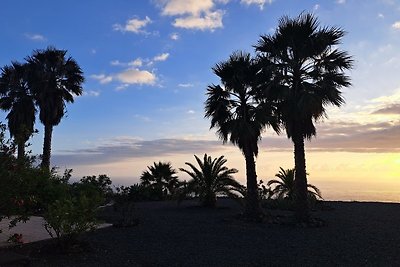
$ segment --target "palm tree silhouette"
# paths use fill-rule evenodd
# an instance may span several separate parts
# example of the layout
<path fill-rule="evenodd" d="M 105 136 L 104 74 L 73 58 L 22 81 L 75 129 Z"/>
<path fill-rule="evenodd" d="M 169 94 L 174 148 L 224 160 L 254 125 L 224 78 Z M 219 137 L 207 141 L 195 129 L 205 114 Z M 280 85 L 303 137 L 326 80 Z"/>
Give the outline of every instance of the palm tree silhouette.
<path fill-rule="evenodd" d="M 37 106 L 39 107 L 39 116 L 40 120 L 44 125 L 44 135 L 43 154 L 41 166 L 45 169 L 50 169 L 51 144 L 53 127 L 59 124 L 65 113 L 66 102 L 74 103 L 74 95 L 78 96 L 82 94 L 82 84 L 84 79 L 82 70 L 74 59 L 70 57 L 66 58 L 67 50 L 59 50 L 49 46 L 46 50 L 35 50 L 31 56 L 27 58 L 30 70 L 29 82 L 34 94 Z"/>
<path fill-rule="evenodd" d="M 175 192 L 180 183 L 176 175 L 175 174 L 177 173 L 175 169 L 173 169 L 171 163 L 158 162 L 158 163 L 154 162 L 152 166 L 147 166 L 148 170 L 144 171 L 140 177 L 141 183 L 144 187 L 150 188 L 154 190 L 159 198 L 162 199 L 168 196 L 172 196 L 177 192 Z"/>
<path fill-rule="evenodd" d="M 272 191 L 273 195 L 274 195 L 279 199 L 287 199 L 291 201 L 295 199 L 295 168 L 286 170 L 280 167 L 280 171 L 275 175 L 279 179 L 274 179 L 267 182 L 267 186 L 275 185 L 275 187 Z M 307 184 L 308 192 L 307 190 L 308 198 L 314 200 L 318 199 L 322 199 L 321 193 L 319 189 L 315 186 L 311 184 Z"/>
<path fill-rule="evenodd" d="M 272 80 L 264 91 L 266 97 L 277 102 L 281 120 L 288 136 L 294 144 L 295 166 L 296 216 L 298 221 L 309 221 L 309 210 L 307 202 L 307 184 L 304 140 L 316 135 L 316 131 L 314 123 L 326 115 L 326 105 L 341 106 L 344 102 L 339 89 L 350 86 L 350 79 L 343 72 L 352 68 L 352 58 L 347 53 L 336 48 L 341 41 L 345 33 L 342 29 L 334 27 L 330 28 L 326 27 L 321 28 L 317 19 L 312 14 L 302 14 L 293 19 L 285 16 L 280 19 L 276 32 L 272 35 L 262 36 L 255 48 L 259 53 L 264 70 L 272 72 Z"/>
<path fill-rule="evenodd" d="M 25 147 L 26 143 L 34 131 L 35 118 L 36 110 L 32 93 L 28 85 L 27 78 L 27 66 L 18 62 L 12 62 L 12 64 L 2 68 L 2 72 L 0 78 L 0 109 L 4 110 L 9 112 L 6 118 L 8 122 L 8 128 L 11 136 L 16 141 L 18 148 L 18 160 L 20 161 L 24 158 L 25 152 Z"/>
<path fill-rule="evenodd" d="M 206 154 L 205 154 L 202 162 L 195 154 L 194 156 L 200 168 L 196 168 L 193 164 L 186 162 L 185 164 L 189 166 L 192 170 L 187 170 L 183 168 L 178 169 L 188 174 L 192 179 L 187 182 L 182 195 L 186 195 L 193 192 L 195 195 L 199 196 L 201 204 L 206 207 L 215 207 L 217 194 L 222 194 L 231 197 L 235 197 L 239 196 L 233 192 L 243 192 L 243 186 L 233 178 L 232 174 L 237 173 L 238 169 L 230 169 L 223 165 L 228 161 L 223 156 L 214 159 Z"/>
<path fill-rule="evenodd" d="M 211 118 L 211 128 L 216 128 L 218 136 L 225 144 L 229 140 L 232 144 L 237 145 L 244 155 L 246 163 L 247 191 L 246 199 L 245 214 L 248 217 L 257 220 L 263 215 L 259 204 L 255 161 L 254 157 L 258 156 L 258 142 L 261 138 L 261 134 L 266 126 L 271 126 L 276 130 L 278 130 L 274 114 L 274 110 L 270 103 L 265 100 L 257 100 L 254 84 L 258 68 L 257 64 L 251 57 L 249 53 L 241 52 L 235 52 L 230 56 L 228 60 L 217 64 L 213 69 L 214 73 L 220 78 L 222 85 L 212 85 L 208 86 L 207 93 L 208 97 L 205 104 L 205 117 Z"/>

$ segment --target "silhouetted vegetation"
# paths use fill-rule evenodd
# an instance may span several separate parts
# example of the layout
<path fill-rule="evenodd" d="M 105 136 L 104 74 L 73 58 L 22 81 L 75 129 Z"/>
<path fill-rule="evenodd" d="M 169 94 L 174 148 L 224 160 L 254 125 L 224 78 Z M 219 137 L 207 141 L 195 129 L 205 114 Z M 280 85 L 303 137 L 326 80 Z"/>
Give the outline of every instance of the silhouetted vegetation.
<path fill-rule="evenodd" d="M 320 27 L 317 18 L 310 14 L 302 14 L 296 18 L 282 17 L 274 34 L 262 36 L 256 46 L 263 72 L 267 74 L 261 86 L 263 90 L 263 97 L 272 101 L 277 104 L 280 121 L 286 130 L 287 136 L 293 141 L 294 147 L 296 176 L 294 182 L 296 201 L 296 216 L 298 221 L 305 222 L 309 220 L 307 193 L 307 183 L 305 157 L 304 140 L 316 135 L 314 122 L 326 116 L 326 105 L 341 106 L 344 102 L 339 89 L 350 86 L 350 79 L 343 72 L 352 68 L 352 59 L 346 52 L 340 51 L 337 47 L 345 33 L 342 29 L 335 27 Z"/>
<path fill-rule="evenodd" d="M 9 111 L 6 117 L 8 123 L 8 127 L 11 137 L 14 138 L 18 146 L 18 158 L 21 162 L 25 155 L 25 149 L 26 143 L 34 131 L 36 110 L 33 93 L 28 83 L 28 69 L 27 64 L 22 64 L 18 62 L 12 62 L 12 64 L 8 66 L 4 66 L 1 71 L 0 82 L 0 110 Z"/>
<path fill-rule="evenodd" d="M 235 169 L 229 169 L 228 167 L 224 166 L 227 161 L 223 156 L 213 159 L 209 155 L 205 154 L 202 162 L 195 154 L 195 158 L 199 168 L 188 162 L 184 163 L 192 169 L 190 171 L 183 168 L 178 169 L 188 174 L 191 178 L 180 191 L 180 200 L 192 193 L 195 197 L 199 197 L 202 206 L 209 207 L 215 207 L 217 198 L 218 195 L 231 197 L 232 198 L 238 198 L 240 194 L 244 190 L 244 186 L 243 186 L 233 178 L 232 174 L 239 172 Z"/>
<path fill-rule="evenodd" d="M 178 187 L 179 189 L 180 183 L 176 175 L 176 170 L 172 168 L 171 163 L 157 162 L 159 163 L 154 162 L 153 166 L 147 166 L 148 170 L 143 172 L 140 178 L 140 185 L 142 186 L 136 189 L 144 190 L 142 194 L 143 196 L 147 195 L 148 200 L 159 200 L 172 199 L 175 195 Z"/>
<path fill-rule="evenodd" d="M 233 144 L 238 146 L 245 158 L 246 166 L 247 190 L 245 212 L 246 216 L 253 219 L 258 220 L 262 217 L 262 213 L 259 203 L 258 194 L 256 169 L 254 157 L 258 156 L 258 142 L 261 138 L 261 134 L 266 126 L 271 126 L 277 131 L 279 131 L 274 107 L 270 102 L 265 99 L 258 98 L 256 93 L 256 78 L 258 70 L 258 62 L 252 59 L 249 53 L 242 52 L 235 52 L 230 56 L 228 60 L 217 64 L 213 69 L 214 73 L 220 78 L 222 85 L 210 85 L 207 89 L 207 99 L 205 105 L 205 116 L 211 119 L 211 128 L 216 128 L 218 136 L 224 143 L 229 141 Z"/>
<path fill-rule="evenodd" d="M 41 166 L 46 169 L 50 169 L 51 142 L 53 127 L 59 124 L 65 113 L 65 102 L 74 103 L 74 95 L 82 95 L 82 84 L 84 79 L 82 70 L 74 59 L 66 56 L 67 51 L 50 47 L 44 50 L 36 50 L 27 60 L 29 67 L 29 83 L 34 95 L 35 101 L 39 109 L 39 118 L 44 126 L 44 137 L 42 161 Z"/>

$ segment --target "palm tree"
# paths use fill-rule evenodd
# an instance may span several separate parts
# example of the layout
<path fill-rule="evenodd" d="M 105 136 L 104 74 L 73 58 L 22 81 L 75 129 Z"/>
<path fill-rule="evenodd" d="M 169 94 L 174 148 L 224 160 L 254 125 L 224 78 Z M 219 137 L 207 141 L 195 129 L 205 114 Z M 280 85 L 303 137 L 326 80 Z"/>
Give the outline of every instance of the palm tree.
<path fill-rule="evenodd" d="M 316 135 L 316 129 L 313 123 L 326 116 L 326 105 L 341 106 L 344 102 L 340 89 L 351 85 L 349 77 L 344 72 L 352 68 L 353 59 L 347 53 L 338 49 L 337 47 L 345 33 L 342 29 L 334 27 L 330 28 L 326 27 L 321 28 L 317 19 L 312 14 L 302 14 L 293 19 L 286 17 L 281 18 L 275 33 L 271 35 L 262 36 L 255 48 L 258 52 L 264 69 L 272 73 L 271 80 L 267 81 L 264 93 L 266 98 L 276 101 L 278 105 L 279 115 L 288 136 L 294 144 L 295 169 L 296 213 L 297 220 L 305 222 L 309 220 L 309 210 L 307 202 L 307 184 L 304 140 Z"/>
<path fill-rule="evenodd" d="M 278 131 L 273 108 L 268 101 L 257 99 L 254 84 L 258 68 L 257 62 L 251 58 L 250 53 L 240 52 L 235 52 L 230 56 L 228 60 L 217 64 L 213 69 L 214 73 L 220 78 L 222 85 L 212 85 L 208 86 L 207 93 L 208 98 L 205 103 L 205 117 L 211 118 L 211 128 L 216 128 L 218 136 L 225 144 L 229 140 L 232 144 L 237 145 L 244 155 L 246 163 L 247 191 L 246 199 L 245 214 L 248 218 L 258 219 L 263 215 L 259 204 L 255 161 L 254 157 L 258 156 L 258 142 L 261 138 L 261 134 L 266 126 L 271 126 Z"/>
<path fill-rule="evenodd" d="M 183 195 L 187 195 L 189 193 L 193 193 L 199 197 L 203 206 L 208 207 L 215 207 L 217 194 L 222 194 L 231 197 L 235 197 L 239 196 L 233 192 L 240 192 L 243 190 L 243 186 L 232 177 L 232 174 L 237 173 L 238 169 L 230 169 L 223 165 L 228 161 L 223 156 L 214 159 L 206 154 L 205 154 L 202 162 L 196 155 L 194 156 L 200 168 L 196 168 L 193 164 L 186 162 L 185 164 L 189 166 L 192 169 L 190 171 L 183 168 L 178 169 L 188 174 L 192 179 L 187 182 L 184 190 Z"/>
<path fill-rule="evenodd" d="M 175 174 L 177 173 L 175 169 L 173 169 L 171 163 L 158 162 L 158 163 L 154 162 L 152 166 L 147 166 L 148 170 L 144 171 L 140 177 L 141 183 L 144 187 L 150 188 L 155 190 L 159 198 L 163 198 L 165 197 L 174 195 L 176 190 L 180 183 L 176 175 Z"/>
<path fill-rule="evenodd" d="M 271 180 L 267 182 L 268 186 L 276 185 L 272 192 L 278 199 L 287 199 L 291 201 L 295 199 L 295 168 L 286 170 L 280 167 L 280 171 L 275 176 L 280 180 Z M 322 199 L 321 193 L 319 189 L 315 186 L 311 184 L 307 184 L 307 188 L 309 188 L 307 192 L 308 196 L 308 199 L 313 200 Z"/>
<path fill-rule="evenodd" d="M 8 128 L 11 136 L 16 142 L 18 146 L 18 160 L 20 161 L 24 158 L 25 152 L 25 146 L 27 141 L 34 131 L 34 127 L 36 110 L 32 93 L 28 85 L 27 78 L 27 65 L 16 62 L 12 62 L 12 64 L 8 66 L 3 66 L 0 78 L 0 109 L 4 110 L 9 112 L 6 118 L 8 121 Z"/>
<path fill-rule="evenodd" d="M 84 79 L 82 70 L 74 59 L 70 57 L 66 57 L 67 50 L 59 50 L 49 46 L 46 50 L 37 50 L 33 52 L 33 55 L 27 58 L 31 74 L 29 78 L 30 85 L 34 93 L 36 103 L 39 108 L 39 117 L 44 126 L 44 133 L 43 156 L 41 166 L 45 169 L 50 169 L 51 144 L 53 127 L 59 124 L 65 113 L 66 102 L 74 103 L 74 95 L 78 96 L 82 94 L 82 84 Z"/>

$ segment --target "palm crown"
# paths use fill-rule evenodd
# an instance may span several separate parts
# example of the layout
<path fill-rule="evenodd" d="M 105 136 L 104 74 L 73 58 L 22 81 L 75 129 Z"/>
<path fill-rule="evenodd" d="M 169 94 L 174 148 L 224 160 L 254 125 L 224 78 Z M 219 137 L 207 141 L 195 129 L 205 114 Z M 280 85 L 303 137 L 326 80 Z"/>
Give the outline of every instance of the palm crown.
<path fill-rule="evenodd" d="M 232 174 L 237 173 L 238 169 L 229 169 L 228 167 L 224 166 L 227 161 L 223 156 L 213 159 L 205 153 L 203 161 L 195 155 L 195 158 L 199 168 L 188 162 L 184 163 L 192 169 L 190 171 L 183 168 L 178 169 L 188 174 L 192 178 L 187 183 L 184 189 L 183 195 L 190 193 L 198 195 L 203 206 L 207 206 L 214 207 L 216 203 L 216 198 L 217 194 L 221 194 L 232 197 L 236 196 L 235 192 L 242 192 L 243 186 L 233 178 Z"/>
<path fill-rule="evenodd" d="M 349 77 L 345 75 L 344 71 L 352 67 L 352 58 L 346 53 L 335 48 L 340 42 L 345 32 L 339 28 L 320 28 L 317 19 L 310 14 L 304 14 L 294 19 L 286 17 L 281 18 L 275 34 L 261 37 L 256 47 L 265 68 L 272 72 L 272 81 L 266 89 L 267 96 L 271 99 L 278 101 L 281 118 L 290 139 L 293 135 L 295 124 L 301 125 L 303 137 L 309 138 L 317 133 L 313 122 L 326 115 L 325 109 L 327 104 L 339 106 L 345 102 L 339 89 L 350 85 Z"/>
<path fill-rule="evenodd" d="M 6 118 L 8 121 L 8 128 L 10 132 L 10 136 L 16 138 L 18 145 L 18 158 L 22 158 L 24 154 L 25 143 L 34 131 L 35 116 L 36 110 L 32 93 L 27 82 L 27 69 L 26 64 L 22 64 L 17 62 L 12 62 L 11 66 L 6 66 L 2 68 L 2 72 L 0 78 L 0 109 L 5 110 L 9 112 Z"/>

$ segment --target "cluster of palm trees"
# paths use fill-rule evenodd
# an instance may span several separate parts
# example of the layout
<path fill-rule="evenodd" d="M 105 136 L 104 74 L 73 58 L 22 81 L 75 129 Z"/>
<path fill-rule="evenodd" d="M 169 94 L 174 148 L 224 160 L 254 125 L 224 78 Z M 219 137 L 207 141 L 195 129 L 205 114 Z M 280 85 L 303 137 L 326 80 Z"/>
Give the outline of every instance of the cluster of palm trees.
<path fill-rule="evenodd" d="M 245 215 L 256 220 L 263 216 L 258 197 L 255 158 L 258 153 L 258 143 L 265 128 L 270 127 L 279 134 L 282 130 L 286 131 L 287 137 L 291 139 L 294 145 L 295 177 L 294 182 L 295 214 L 298 221 L 309 222 L 309 211 L 307 197 L 307 184 L 304 141 L 316 135 L 316 129 L 314 123 L 325 116 L 327 105 L 341 106 L 344 102 L 339 89 L 350 86 L 350 80 L 345 71 L 351 69 L 353 60 L 347 53 L 336 48 L 345 33 L 342 29 L 335 27 L 320 27 L 318 20 L 312 14 L 302 14 L 295 18 L 282 17 L 274 34 L 261 36 L 258 42 L 255 46 L 256 56 L 252 57 L 248 52 L 234 52 L 227 60 L 215 65 L 213 71 L 220 79 L 221 85 L 210 85 L 207 90 L 207 99 L 205 103 L 205 117 L 211 118 L 211 128 L 216 128 L 218 136 L 224 143 L 229 141 L 240 148 L 245 158 L 247 183 L 246 204 Z"/>
<path fill-rule="evenodd" d="M 44 50 L 37 50 L 33 51 L 32 55 L 27 57 L 25 63 L 13 62 L 9 65 L 4 66 L 1 70 L 0 83 L 0 109 L 8 111 L 7 118 L 9 131 L 12 138 L 16 141 L 18 148 L 18 159 L 23 160 L 25 153 L 25 149 L 26 143 L 33 133 L 37 111 L 39 111 L 39 118 L 44 127 L 44 138 L 41 168 L 49 170 L 50 166 L 51 146 L 53 127 L 59 124 L 65 113 L 66 102 L 74 103 L 74 96 L 78 96 L 82 94 L 82 84 L 84 79 L 82 70 L 74 59 L 70 57 L 66 57 L 67 50 L 59 50 L 53 47 L 49 47 Z"/>

